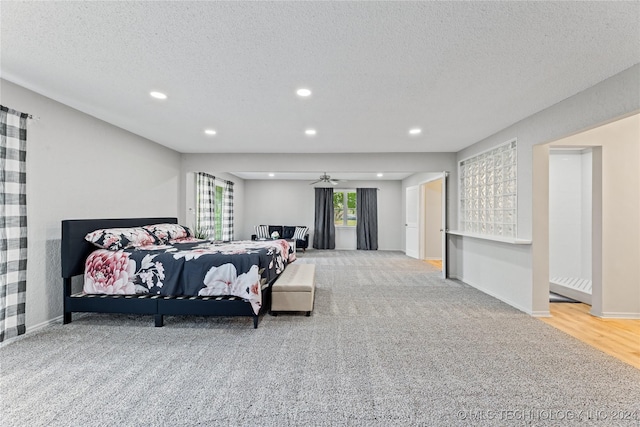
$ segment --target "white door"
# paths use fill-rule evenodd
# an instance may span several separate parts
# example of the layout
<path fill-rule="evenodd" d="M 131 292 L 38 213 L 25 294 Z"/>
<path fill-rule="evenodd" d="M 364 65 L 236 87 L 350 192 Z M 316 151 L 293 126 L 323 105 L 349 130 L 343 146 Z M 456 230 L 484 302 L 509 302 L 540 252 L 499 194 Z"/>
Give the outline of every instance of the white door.
<path fill-rule="evenodd" d="M 405 251 L 406 255 L 415 258 L 419 258 L 419 231 L 418 227 L 419 215 L 419 188 L 418 186 L 406 187 L 406 210 L 405 233 Z"/>
<path fill-rule="evenodd" d="M 442 179 L 442 225 L 441 229 L 442 247 L 442 277 L 447 279 L 447 234 L 448 230 L 447 219 L 447 180 L 448 172 L 444 171 Z"/>

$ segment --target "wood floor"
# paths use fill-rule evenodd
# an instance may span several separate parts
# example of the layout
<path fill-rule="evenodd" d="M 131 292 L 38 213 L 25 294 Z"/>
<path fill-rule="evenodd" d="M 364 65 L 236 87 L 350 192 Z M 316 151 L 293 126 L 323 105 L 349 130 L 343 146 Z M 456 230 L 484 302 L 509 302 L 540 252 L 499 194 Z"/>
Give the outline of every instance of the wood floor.
<path fill-rule="evenodd" d="M 428 263 L 442 270 L 442 260 L 424 260 Z"/>
<path fill-rule="evenodd" d="M 605 319 L 593 316 L 589 314 L 591 306 L 581 303 L 550 303 L 550 312 L 552 317 L 539 319 L 586 343 L 639 369 L 640 369 L 640 320 L 616 319 Z"/>

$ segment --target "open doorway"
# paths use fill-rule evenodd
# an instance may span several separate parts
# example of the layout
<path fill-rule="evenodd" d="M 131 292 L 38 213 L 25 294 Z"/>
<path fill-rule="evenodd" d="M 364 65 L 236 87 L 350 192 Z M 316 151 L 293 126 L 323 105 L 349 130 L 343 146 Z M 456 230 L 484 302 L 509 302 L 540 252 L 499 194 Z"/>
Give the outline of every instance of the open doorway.
<path fill-rule="evenodd" d="M 592 297 L 592 173 L 593 164 L 591 147 L 570 147 L 558 148 L 551 146 L 549 153 L 549 273 L 550 302 L 581 302 L 591 305 Z"/>
<path fill-rule="evenodd" d="M 442 246 L 441 242 L 442 238 L 441 232 L 442 228 L 442 177 L 434 180 L 423 183 L 420 187 L 421 212 L 420 235 L 420 258 L 442 271 Z"/>
<path fill-rule="evenodd" d="M 550 221 L 550 153 L 554 148 L 591 149 L 591 277 L 592 285 L 590 314 L 597 317 L 625 319 L 640 319 L 640 289 L 637 285 L 640 272 L 638 261 L 640 255 L 640 204 L 640 114 L 630 116 L 550 143 L 533 146 L 533 243 L 532 247 L 533 273 L 533 312 L 549 315 L 550 265 L 551 236 Z"/>
<path fill-rule="evenodd" d="M 640 317 L 640 288 L 637 284 L 640 276 L 640 172 L 640 115 L 636 114 L 553 142 L 533 147 L 533 311 L 548 315 L 541 320 L 560 330 L 619 359 L 638 367 L 637 338 L 640 331 Z M 580 203 L 581 208 L 588 211 L 582 204 L 590 195 L 591 211 L 582 213 L 580 220 L 566 212 L 563 214 L 582 224 L 571 223 L 572 230 L 562 229 L 562 224 L 554 224 L 554 202 L 553 187 L 561 184 L 554 180 L 554 161 L 579 163 L 577 157 L 581 158 L 582 167 L 591 183 L 591 189 L 576 182 L 572 182 L 574 199 L 578 199 L 576 192 L 588 191 Z M 549 303 L 549 291 L 554 289 L 552 282 L 559 269 L 584 276 L 591 272 L 591 296 L 590 305 L 581 300 L 574 304 Z M 581 241 L 581 247 L 554 247 L 554 239 L 564 235 L 560 244 Z M 567 149 L 574 150 L 574 158 L 566 161 L 553 157 L 558 153 L 569 155 Z M 590 242 L 590 263 L 577 259 L 588 255 Z M 590 225 L 591 236 L 579 230 Z M 570 223 L 565 220 L 564 228 Z"/>
<path fill-rule="evenodd" d="M 440 173 L 435 173 L 430 177 L 414 185 L 405 188 L 405 255 L 417 259 L 437 262 L 443 278 L 447 278 L 447 181 L 448 171 Z"/>

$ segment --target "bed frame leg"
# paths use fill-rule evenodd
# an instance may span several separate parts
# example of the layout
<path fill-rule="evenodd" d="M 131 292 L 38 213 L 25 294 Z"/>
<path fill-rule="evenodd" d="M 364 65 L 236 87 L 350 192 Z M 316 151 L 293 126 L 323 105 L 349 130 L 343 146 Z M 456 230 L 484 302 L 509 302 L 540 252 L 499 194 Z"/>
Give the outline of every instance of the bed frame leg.
<path fill-rule="evenodd" d="M 259 316 L 257 315 L 253 315 L 253 321 L 254 329 L 257 329 L 258 325 Z"/>
<path fill-rule="evenodd" d="M 71 278 L 64 278 L 63 281 L 63 324 L 67 324 L 72 322 L 72 312 L 66 310 L 68 305 L 67 300 L 71 295 L 71 282 L 72 284 Z"/>
<path fill-rule="evenodd" d="M 311 311 L 307 311 L 306 313 L 306 317 L 310 317 L 311 313 Z"/>
<path fill-rule="evenodd" d="M 156 314 L 155 317 L 155 327 L 162 327 L 163 325 L 163 315 L 161 314 Z"/>

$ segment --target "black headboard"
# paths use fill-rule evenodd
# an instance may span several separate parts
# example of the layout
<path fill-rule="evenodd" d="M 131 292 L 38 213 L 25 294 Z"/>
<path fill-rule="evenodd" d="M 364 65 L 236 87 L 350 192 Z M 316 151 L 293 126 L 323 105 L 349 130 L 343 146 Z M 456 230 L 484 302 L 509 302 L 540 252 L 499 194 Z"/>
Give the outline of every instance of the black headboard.
<path fill-rule="evenodd" d="M 109 228 L 133 227 L 163 223 L 177 223 L 177 218 L 172 218 L 168 217 L 164 218 L 139 218 L 117 219 L 92 219 L 62 220 L 62 227 L 61 253 L 62 275 L 63 278 L 69 278 L 84 273 L 84 264 L 87 257 L 91 252 L 97 249 L 94 245 L 86 241 L 84 237 L 90 232 L 98 229 Z"/>

